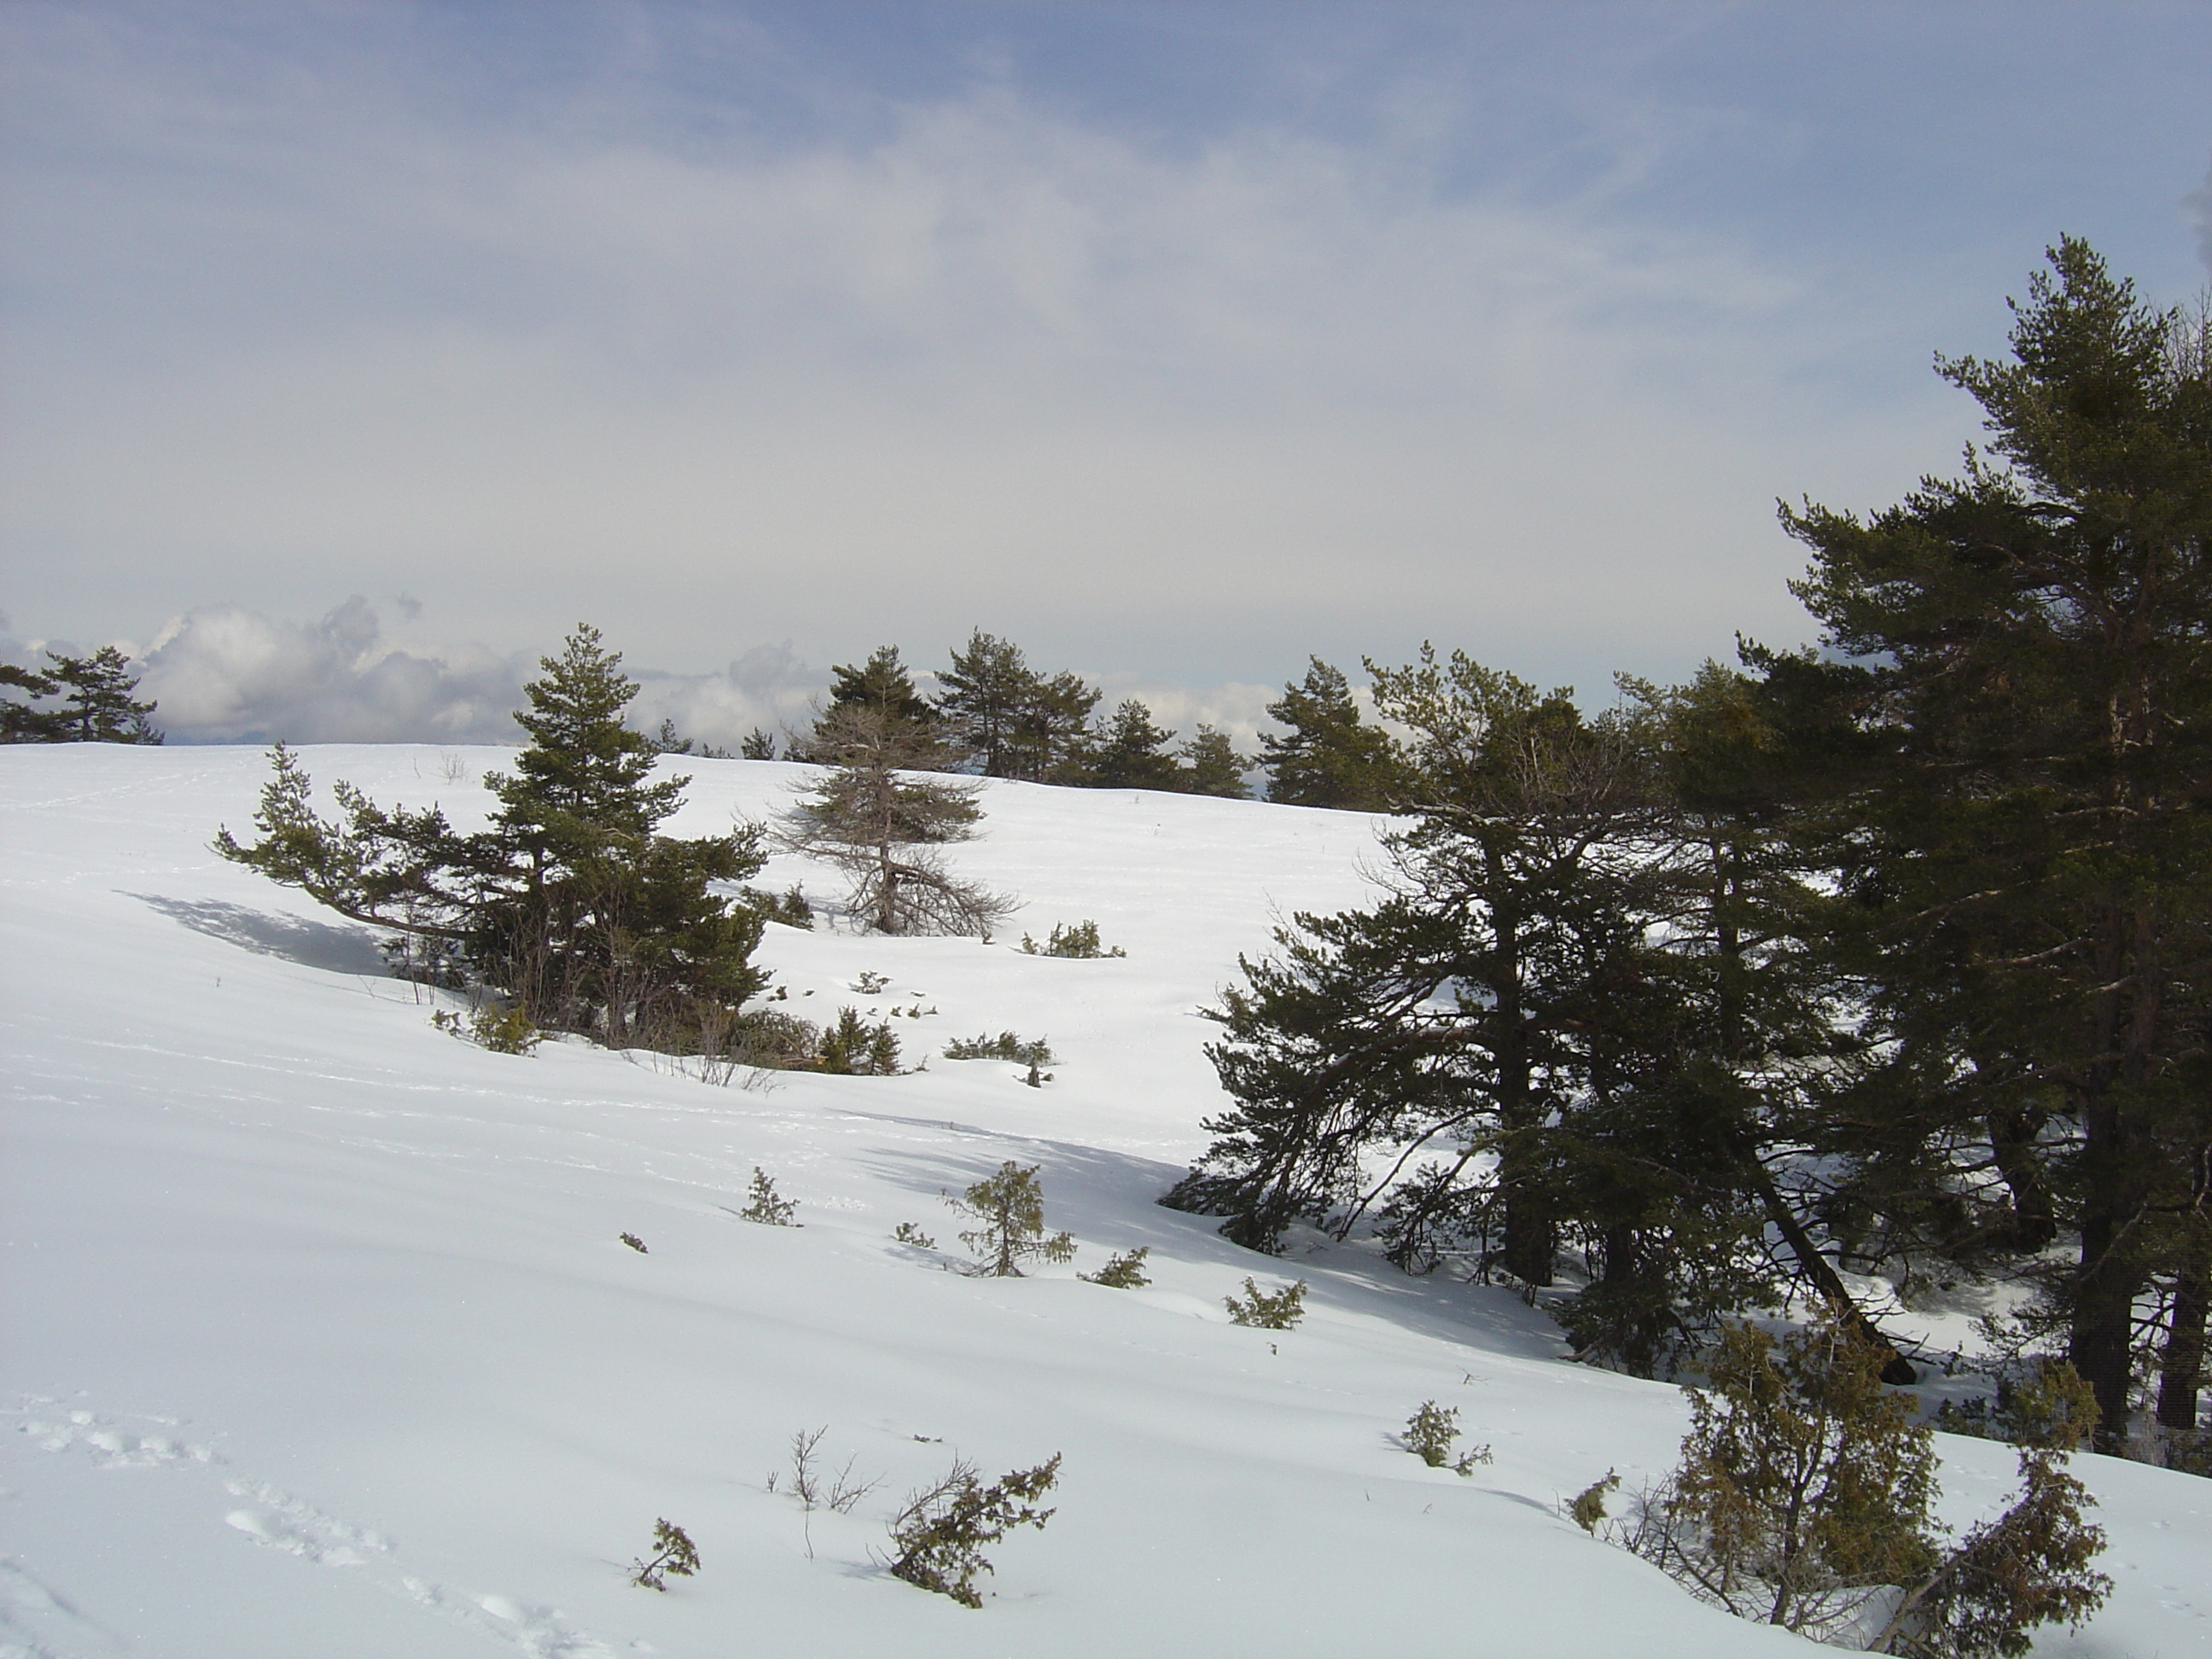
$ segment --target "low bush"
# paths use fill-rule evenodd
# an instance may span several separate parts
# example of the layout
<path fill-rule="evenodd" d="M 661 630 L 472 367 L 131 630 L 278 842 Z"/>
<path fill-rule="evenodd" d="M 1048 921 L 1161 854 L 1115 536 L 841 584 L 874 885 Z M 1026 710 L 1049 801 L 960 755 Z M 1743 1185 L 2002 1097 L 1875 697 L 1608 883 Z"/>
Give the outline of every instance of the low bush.
<path fill-rule="evenodd" d="M 1149 1247 L 1139 1247 L 1131 1251 L 1113 1255 L 1105 1266 L 1095 1273 L 1077 1275 L 1089 1282 L 1112 1288 L 1142 1288 L 1152 1282 L 1143 1270 L 1143 1264 L 1149 1253 Z"/>
<path fill-rule="evenodd" d="M 438 1029 L 494 1053 L 529 1055 L 544 1038 L 544 1034 L 519 1005 L 503 1008 L 488 1001 L 474 1006 L 465 1018 L 454 1011 L 439 1010 L 432 1015 L 432 1024 Z"/>
<path fill-rule="evenodd" d="M 953 1039 L 945 1046 L 945 1058 L 954 1060 L 1000 1060 L 1036 1067 L 1055 1063 L 1055 1056 L 1045 1039 L 1025 1040 L 1009 1030 L 994 1036 L 983 1035 L 973 1039 Z"/>
<path fill-rule="evenodd" d="M 742 1218 L 757 1224 L 777 1226 L 794 1226 L 795 1202 L 781 1198 L 776 1192 L 774 1182 L 757 1165 L 753 1171 L 749 1188 L 749 1202 L 739 1213 Z"/>
<path fill-rule="evenodd" d="M 1456 1408 L 1443 1408 L 1432 1400 L 1423 1403 L 1409 1419 L 1401 1438 L 1407 1450 L 1418 1455 L 1431 1468 L 1449 1468 L 1462 1476 L 1471 1476 L 1476 1466 L 1492 1462 L 1492 1448 L 1486 1444 L 1461 1454 L 1455 1460 L 1450 1451 L 1459 1435 Z"/>
<path fill-rule="evenodd" d="M 1045 945 L 1040 945 L 1027 933 L 1024 934 L 1021 948 L 1025 953 L 1060 957 L 1093 959 L 1126 957 L 1126 951 L 1121 947 L 1103 948 L 1097 922 L 1088 920 L 1071 925 L 1054 925 Z"/>
<path fill-rule="evenodd" d="M 837 1021 L 821 1033 L 817 1055 L 817 1069 L 834 1073 L 870 1076 L 893 1076 L 898 1072 L 899 1040 L 886 1021 L 869 1023 L 850 1006 L 841 1009 Z"/>
<path fill-rule="evenodd" d="M 976 1574 L 995 1572 L 982 1547 L 997 1543 L 1016 1527 L 1025 1525 L 1042 1529 L 1057 1510 L 1036 1507 L 1036 1501 L 1055 1485 L 1062 1457 L 1058 1454 L 1032 1469 L 1012 1471 L 988 1486 L 980 1483 L 973 1463 L 957 1457 L 946 1474 L 909 1496 L 889 1526 L 896 1553 L 889 1569 L 892 1575 L 925 1589 L 946 1595 L 970 1609 L 981 1609 L 983 1601 L 974 1585 Z"/>
<path fill-rule="evenodd" d="M 1304 1279 L 1273 1293 L 1261 1291 L 1254 1279 L 1248 1276 L 1244 1281 L 1246 1296 L 1224 1297 L 1224 1304 L 1236 1325 L 1285 1331 L 1295 1328 L 1304 1316 L 1303 1300 L 1307 1286 Z"/>
<path fill-rule="evenodd" d="M 701 1562 L 696 1548 L 684 1530 L 662 1517 L 656 1522 L 652 1556 L 633 1560 L 630 1582 L 634 1584 L 665 1592 L 665 1576 L 689 1577 L 697 1572 Z"/>

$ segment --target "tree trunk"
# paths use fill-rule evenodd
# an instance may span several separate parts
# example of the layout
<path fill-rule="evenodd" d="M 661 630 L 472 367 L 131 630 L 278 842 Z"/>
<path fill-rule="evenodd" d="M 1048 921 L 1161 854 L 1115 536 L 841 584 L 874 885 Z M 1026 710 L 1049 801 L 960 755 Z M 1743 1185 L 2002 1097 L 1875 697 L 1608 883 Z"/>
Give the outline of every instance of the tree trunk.
<path fill-rule="evenodd" d="M 1889 1356 L 1880 1375 L 1882 1382 L 1895 1386 L 1907 1386 L 1917 1382 L 1917 1370 L 1856 1305 L 1833 1266 L 1826 1260 L 1774 1185 L 1764 1167 L 1753 1159 L 1748 1165 L 1753 1186 L 1768 1217 L 1789 1248 L 1804 1277 L 1838 1312 L 1850 1318 L 1862 1334 Z"/>
<path fill-rule="evenodd" d="M 2155 1420 L 2167 1430 L 2193 1432 L 2197 1428 L 2209 1311 L 2212 1311 L 2212 1144 L 2194 1149 L 2192 1212 L 2184 1220 L 2181 1267 L 2178 1269 L 2167 1334 L 2162 1353 Z"/>

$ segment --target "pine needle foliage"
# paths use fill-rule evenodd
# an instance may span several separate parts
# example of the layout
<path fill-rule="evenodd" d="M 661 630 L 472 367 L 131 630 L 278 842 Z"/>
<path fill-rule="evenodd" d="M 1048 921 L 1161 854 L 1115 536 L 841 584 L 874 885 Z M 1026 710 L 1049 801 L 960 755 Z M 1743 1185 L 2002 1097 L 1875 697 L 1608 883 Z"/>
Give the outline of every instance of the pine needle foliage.
<path fill-rule="evenodd" d="M 1070 1233 L 1045 1234 L 1042 1199 L 1037 1166 L 1024 1167 L 1009 1159 L 995 1175 L 969 1187 L 960 1198 L 946 1200 L 954 1209 L 977 1220 L 979 1226 L 958 1235 L 978 1261 L 969 1273 L 982 1277 L 1023 1277 L 1021 1263 L 1030 1261 L 1063 1263 L 1073 1258 L 1076 1247 Z"/>
<path fill-rule="evenodd" d="M 777 1194 L 774 1181 L 756 1165 L 749 1185 L 747 1206 L 739 1212 L 742 1218 L 761 1224 L 777 1226 L 794 1226 L 795 1203 Z"/>
<path fill-rule="evenodd" d="M 1690 1390 L 1692 1423 L 1676 1470 L 1640 1495 L 1622 1521 L 1602 1521 L 1603 1481 L 1576 1500 L 1577 1521 L 1657 1565 L 1698 1598 L 1741 1616 L 1827 1642 L 1919 1659 L 2008 1659 L 2028 1651 L 2036 1626 L 2057 1620 L 2078 1625 L 2103 1603 L 2111 1584 L 2090 1566 L 2105 1538 L 2081 1514 L 2094 1500 L 2064 1469 L 2065 1453 L 2043 1446 L 2021 1449 L 2022 1494 L 2009 1510 L 1948 1548 L 1930 1515 L 1937 1488 L 1931 1431 L 1913 1420 L 1910 1403 L 1880 1383 L 1886 1352 L 1845 1315 L 1832 1314 L 1818 1325 L 1779 1339 L 1749 1324 L 1729 1328 L 1710 1365 L 1711 1389 Z"/>
<path fill-rule="evenodd" d="M 982 1551 L 1021 1525 L 1042 1529 L 1057 1510 L 1036 1507 L 1036 1500 L 1055 1485 L 1062 1457 L 1059 1453 L 1030 1469 L 1012 1471 L 986 1486 L 978 1479 L 974 1464 L 957 1457 L 946 1474 L 909 1495 L 889 1528 L 896 1553 L 889 1567 L 893 1575 L 919 1587 L 947 1596 L 972 1609 L 981 1609 L 983 1600 L 975 1586 L 975 1575 L 996 1571 Z"/>
<path fill-rule="evenodd" d="M 1293 1329 L 1304 1316 L 1303 1301 L 1307 1286 L 1304 1279 L 1273 1292 L 1261 1291 L 1252 1277 L 1244 1279 L 1245 1296 L 1224 1297 L 1224 1304 L 1234 1324 L 1267 1329 L 1285 1330 Z"/>
<path fill-rule="evenodd" d="M 837 1020 L 821 1033 L 817 1053 L 818 1069 L 827 1073 L 865 1076 L 892 1076 L 899 1071 L 899 1040 L 886 1021 L 868 1022 L 854 1007 L 842 1007 Z"/>
<path fill-rule="evenodd" d="M 1046 942 L 1041 946 L 1025 932 L 1020 947 L 1025 954 L 1083 959 L 1122 958 L 1127 953 L 1121 946 L 1103 947 L 1097 924 L 1095 921 L 1087 920 L 1074 924 L 1054 924 Z"/>
<path fill-rule="evenodd" d="M 991 1059 L 1035 1066 L 1054 1065 L 1056 1058 L 1045 1039 L 1025 1040 L 1009 1030 L 993 1036 L 984 1034 L 974 1039 L 952 1039 L 944 1051 L 945 1059 L 958 1060 Z"/>
<path fill-rule="evenodd" d="M 1152 1282 L 1143 1270 L 1143 1264 L 1149 1253 L 1149 1247 L 1138 1247 L 1133 1250 L 1114 1255 L 1103 1267 L 1095 1273 L 1078 1274 L 1079 1278 L 1106 1287 L 1128 1289 L 1144 1287 Z"/>
<path fill-rule="evenodd" d="M 1433 1400 L 1423 1402 L 1408 1420 L 1401 1437 L 1407 1449 L 1431 1468 L 1442 1468 L 1449 1464 L 1451 1446 L 1458 1437 L 1457 1408 L 1445 1408 Z"/>
<path fill-rule="evenodd" d="M 634 1584 L 665 1592 L 665 1577 L 692 1577 L 700 1568 L 700 1556 L 692 1540 L 682 1528 L 662 1517 L 656 1522 L 652 1555 L 634 1560 L 629 1581 Z"/>

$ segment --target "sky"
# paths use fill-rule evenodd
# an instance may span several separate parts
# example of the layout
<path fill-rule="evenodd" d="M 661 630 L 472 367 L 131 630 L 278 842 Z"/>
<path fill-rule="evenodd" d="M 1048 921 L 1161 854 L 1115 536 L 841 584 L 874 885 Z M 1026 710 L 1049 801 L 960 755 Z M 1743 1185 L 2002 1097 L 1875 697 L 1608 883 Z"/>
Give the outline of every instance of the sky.
<path fill-rule="evenodd" d="M 1613 670 L 1679 679 L 1745 635 L 1785 645 L 1813 635 L 1785 586 L 1804 558 L 1774 521 L 1778 497 L 1876 508 L 1956 461 L 1977 410 L 1929 371 L 1933 354 L 2003 350 L 2006 307 L 2060 233 L 2085 235 L 2154 300 L 2191 301 L 2212 276 L 2212 6 L 2189 4 L 1499 4 L 807 0 L 807 3 L 10 3 L 0 10 L 0 650 L 118 643 L 141 661 L 173 740 L 512 740 L 514 687 L 580 619 L 598 624 L 646 684 L 640 709 L 712 742 L 799 719 L 829 671 L 888 642 L 927 669 L 982 627 L 1182 725 L 1206 718 L 1243 736 L 1307 659 L 1405 661 L 1426 641 L 1602 700 Z"/>

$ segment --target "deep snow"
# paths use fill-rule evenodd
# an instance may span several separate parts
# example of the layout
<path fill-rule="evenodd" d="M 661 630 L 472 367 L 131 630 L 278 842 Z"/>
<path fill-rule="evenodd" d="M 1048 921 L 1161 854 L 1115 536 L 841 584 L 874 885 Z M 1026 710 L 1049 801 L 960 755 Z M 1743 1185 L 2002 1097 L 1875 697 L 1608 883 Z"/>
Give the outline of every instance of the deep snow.
<path fill-rule="evenodd" d="M 246 830 L 266 763 L 251 750 L 58 746 L 0 750 L 7 1078 L 0 1517 L 0 1656 L 724 1655 L 1328 1656 L 1390 1651 L 1636 1656 L 1808 1653 L 1797 1639 L 1723 1616 L 1560 1517 L 1558 1501 L 1613 1467 L 1632 1484 L 1670 1465 L 1686 1417 L 1678 1390 L 1570 1364 L 1549 1322 L 1502 1291 L 1401 1276 L 1360 1250 L 1306 1241 L 1284 1261 L 1252 1255 L 1152 1201 L 1206 1140 L 1198 1120 L 1219 1104 L 1196 1014 L 1281 915 L 1358 901 L 1374 826 L 1363 817 L 1250 803 L 991 785 L 984 839 L 956 851 L 960 866 L 1026 902 L 998 943 L 773 930 L 762 954 L 799 1012 L 933 1010 L 893 1024 L 924 1072 L 889 1079 L 781 1075 L 760 1090 L 720 1087 L 578 1042 L 501 1057 L 434 1031 L 426 994 L 381 975 L 371 934 L 210 854 L 216 824 Z M 2048 1635 L 2044 1650 L 2143 1658 L 2212 1653 L 2212 1484 L 2100 1458 L 2079 1459 L 2111 1536 L 2115 1600 L 2081 1636 Z M 975 1613 L 882 1572 L 883 1517 L 957 1449 L 990 1474 L 1066 1455 L 1050 1528 L 1006 1540 Z M 959 1253 L 941 1198 L 1011 1158 L 1041 1164 L 1049 1222 L 1077 1234 L 1079 1261 L 1021 1280 L 972 1280 L 889 1238 L 910 1220 Z M 477 775 L 513 751 L 368 746 L 305 751 L 319 785 L 349 778 L 380 799 L 477 810 Z M 823 1450 L 886 1483 L 840 1517 L 765 1490 L 795 1430 L 828 1427 Z M 777 810 L 799 768 L 701 760 L 678 834 Z M 1497 1455 L 1470 1480 L 1424 1467 L 1392 1437 L 1432 1397 Z M 1963 1526 L 2011 1490 L 2005 1448 L 1944 1438 L 1945 1513 Z M 1307 1321 L 1290 1334 L 1232 1327 L 1221 1304 L 1245 1277 L 1310 1281 Z M 946 1039 L 1005 1030 L 1048 1037 L 1061 1059 L 1041 1091 L 1009 1063 L 942 1060 Z M 658 1595 L 626 1580 L 659 1516 L 690 1531 L 704 1568 Z M 1016 940 L 1087 918 L 1128 956 L 1095 963 L 1024 956 Z M 748 1225 L 733 1214 L 756 1164 L 799 1204 L 798 1230 Z M 1147 1243 L 1152 1287 L 1116 1292 L 1073 1277 Z M 830 872 L 780 859 L 765 879 L 833 892 Z"/>

